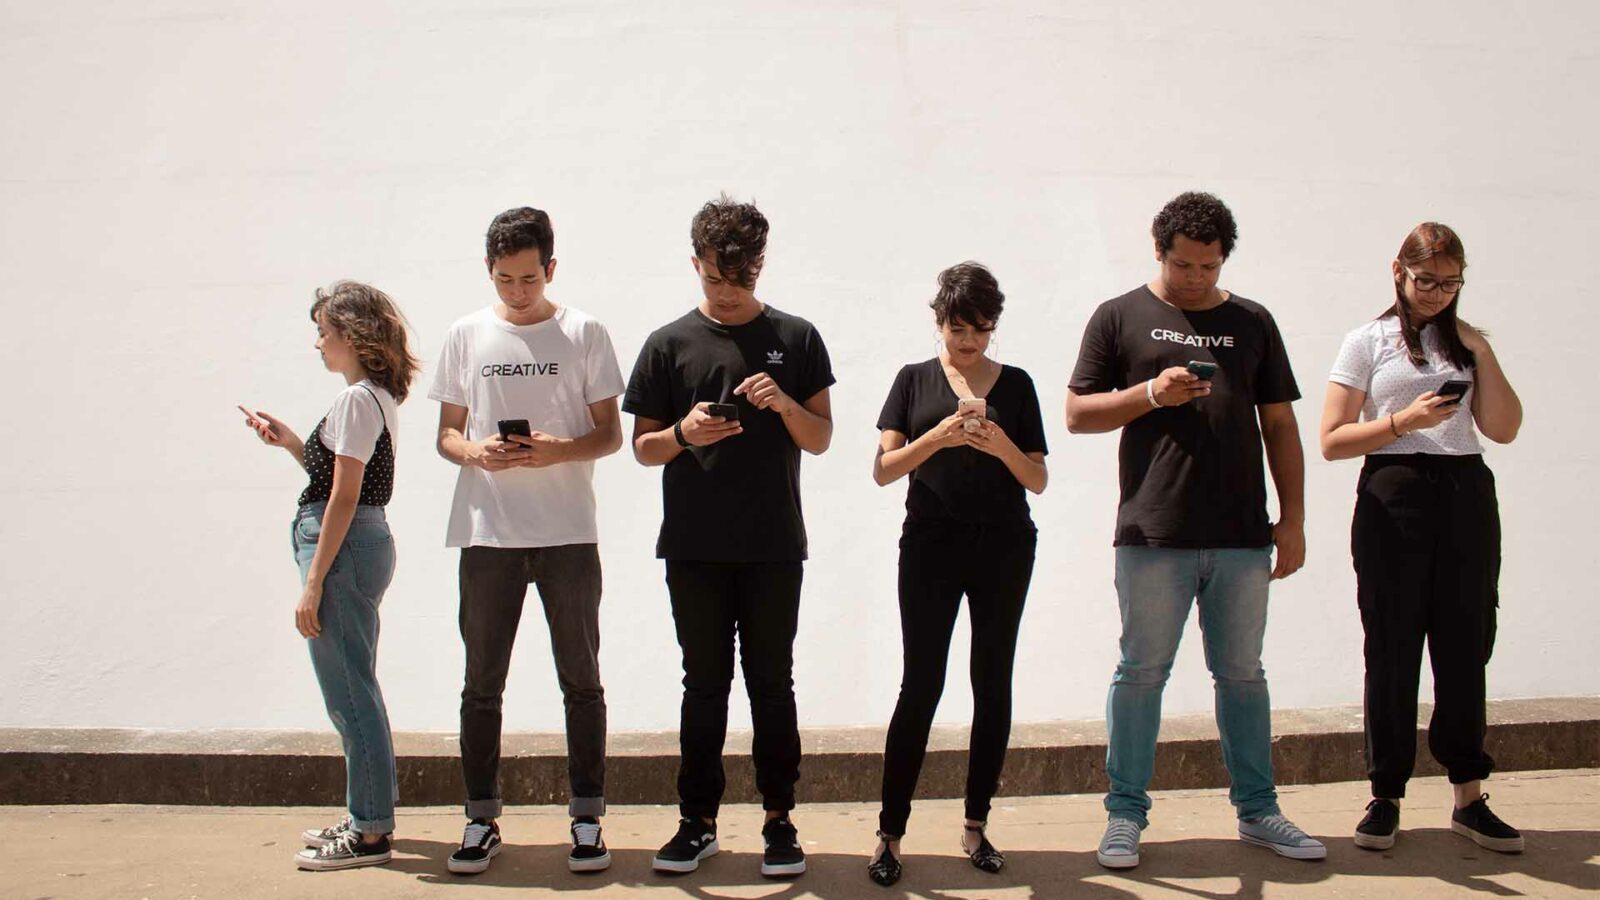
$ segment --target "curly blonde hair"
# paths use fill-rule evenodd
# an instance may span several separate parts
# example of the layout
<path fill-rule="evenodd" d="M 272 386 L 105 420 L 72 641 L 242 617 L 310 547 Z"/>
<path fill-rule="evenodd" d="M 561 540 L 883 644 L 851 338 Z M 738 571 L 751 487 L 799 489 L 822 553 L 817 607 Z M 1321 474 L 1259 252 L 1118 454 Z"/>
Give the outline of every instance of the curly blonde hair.
<path fill-rule="evenodd" d="M 325 288 L 318 288 L 309 314 L 313 321 L 336 330 L 353 346 L 359 361 L 372 381 L 386 389 L 399 402 L 403 402 L 420 367 L 420 360 L 412 354 L 408 342 L 408 324 L 394 303 L 384 292 L 366 284 L 350 280 L 340 280 Z"/>

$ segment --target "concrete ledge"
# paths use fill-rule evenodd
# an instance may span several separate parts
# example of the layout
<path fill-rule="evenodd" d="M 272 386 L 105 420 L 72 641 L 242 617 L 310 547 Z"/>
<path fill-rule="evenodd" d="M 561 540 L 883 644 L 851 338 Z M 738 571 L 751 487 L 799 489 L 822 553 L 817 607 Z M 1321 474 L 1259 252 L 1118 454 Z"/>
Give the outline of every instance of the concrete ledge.
<path fill-rule="evenodd" d="M 330 733 L 239 731 L 176 732 L 114 729 L 0 729 L 0 804 L 86 804 L 119 803 L 242 806 L 338 805 L 344 794 L 343 762 L 336 737 Z M 1497 701 L 1490 704 L 1488 747 L 1501 771 L 1600 767 L 1600 697 Z M 1105 791 L 1105 733 L 1102 721 L 1015 725 L 1000 793 L 1007 796 L 1087 793 Z M 1365 779 L 1360 708 L 1274 711 L 1274 762 L 1279 784 L 1325 783 Z M 879 797 L 883 729 L 804 730 L 801 802 L 872 801 Z M 607 800 L 622 804 L 676 804 L 677 739 L 675 733 L 624 733 L 610 736 Z M 563 736 L 547 734 L 509 734 L 503 743 L 502 788 L 508 804 L 564 804 L 568 793 Z M 1224 787 L 1228 782 L 1210 717 L 1179 717 L 1164 721 L 1153 790 Z M 395 736 L 403 805 L 451 805 L 463 799 L 454 734 L 404 733 Z M 923 798 L 961 797 L 965 783 L 966 729 L 939 726 L 932 736 L 917 795 Z M 727 747 L 727 803 L 757 802 L 747 734 L 733 733 Z M 1426 749 L 1426 732 L 1419 728 L 1418 776 L 1443 774 Z"/>

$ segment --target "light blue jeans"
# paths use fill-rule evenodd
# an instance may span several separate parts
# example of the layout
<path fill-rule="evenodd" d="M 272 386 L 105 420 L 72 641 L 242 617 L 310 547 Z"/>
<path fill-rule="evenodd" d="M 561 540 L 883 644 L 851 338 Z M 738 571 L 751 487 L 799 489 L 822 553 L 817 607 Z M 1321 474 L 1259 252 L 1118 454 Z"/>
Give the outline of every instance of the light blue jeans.
<path fill-rule="evenodd" d="M 1151 803 L 1147 788 L 1152 776 L 1161 716 L 1162 696 L 1192 604 L 1198 600 L 1206 663 L 1214 679 L 1216 717 L 1224 762 L 1232 780 L 1229 797 L 1241 819 L 1279 813 L 1271 763 L 1271 730 L 1268 688 L 1261 662 L 1271 560 L 1271 549 L 1184 549 L 1123 546 L 1115 549 L 1115 579 L 1121 616 L 1121 659 L 1110 687 L 1107 704 L 1108 741 L 1107 770 L 1111 788 L 1104 801 L 1109 817 L 1130 819 L 1145 827 Z"/>
<path fill-rule="evenodd" d="M 376 676 L 376 652 L 379 633 L 379 603 L 393 576 L 397 556 L 383 507 L 359 506 L 327 576 L 319 611 L 320 635 L 306 642 L 329 716 L 341 738 L 347 767 L 347 804 L 355 829 L 365 834 L 388 834 L 394 830 L 394 810 L 398 794 L 392 739 L 384 701 Z M 324 501 L 299 507 L 292 528 L 294 554 L 304 582 L 317 547 L 325 505 Z"/>

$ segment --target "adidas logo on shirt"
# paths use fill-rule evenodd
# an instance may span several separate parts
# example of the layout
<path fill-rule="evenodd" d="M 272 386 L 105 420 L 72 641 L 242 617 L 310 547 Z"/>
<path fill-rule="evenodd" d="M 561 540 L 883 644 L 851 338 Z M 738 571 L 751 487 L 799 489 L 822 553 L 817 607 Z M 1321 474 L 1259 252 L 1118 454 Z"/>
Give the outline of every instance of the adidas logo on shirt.
<path fill-rule="evenodd" d="M 783 361 L 783 352 L 774 350 L 767 353 L 767 361 L 769 365 L 781 365 Z"/>

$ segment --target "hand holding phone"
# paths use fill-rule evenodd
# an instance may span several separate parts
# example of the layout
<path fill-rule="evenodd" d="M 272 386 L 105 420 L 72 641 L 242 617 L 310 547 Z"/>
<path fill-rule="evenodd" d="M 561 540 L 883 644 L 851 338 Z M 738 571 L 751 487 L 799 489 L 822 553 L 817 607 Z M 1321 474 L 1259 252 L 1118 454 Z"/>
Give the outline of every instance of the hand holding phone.
<path fill-rule="evenodd" d="M 1218 370 L 1218 365 L 1214 362 L 1191 360 L 1186 364 L 1186 370 L 1203 381 L 1209 381 L 1213 380 Z"/>
<path fill-rule="evenodd" d="M 958 400 L 957 414 L 965 417 L 963 421 L 963 428 L 968 432 L 974 432 L 982 428 L 982 422 L 986 417 L 986 398 L 963 398 Z"/>
<path fill-rule="evenodd" d="M 1447 398 L 1445 402 L 1449 404 L 1459 404 L 1471 386 L 1470 381 L 1452 379 L 1445 382 L 1436 392 L 1436 396 Z"/>
<path fill-rule="evenodd" d="M 719 417 L 729 422 L 739 421 L 740 415 L 740 410 L 737 404 L 731 403 L 712 402 L 707 404 L 706 409 L 707 416 Z"/>
<path fill-rule="evenodd" d="M 497 427 L 501 442 L 509 442 L 512 435 L 532 438 L 532 434 L 529 419 L 505 419 L 498 421 Z"/>

